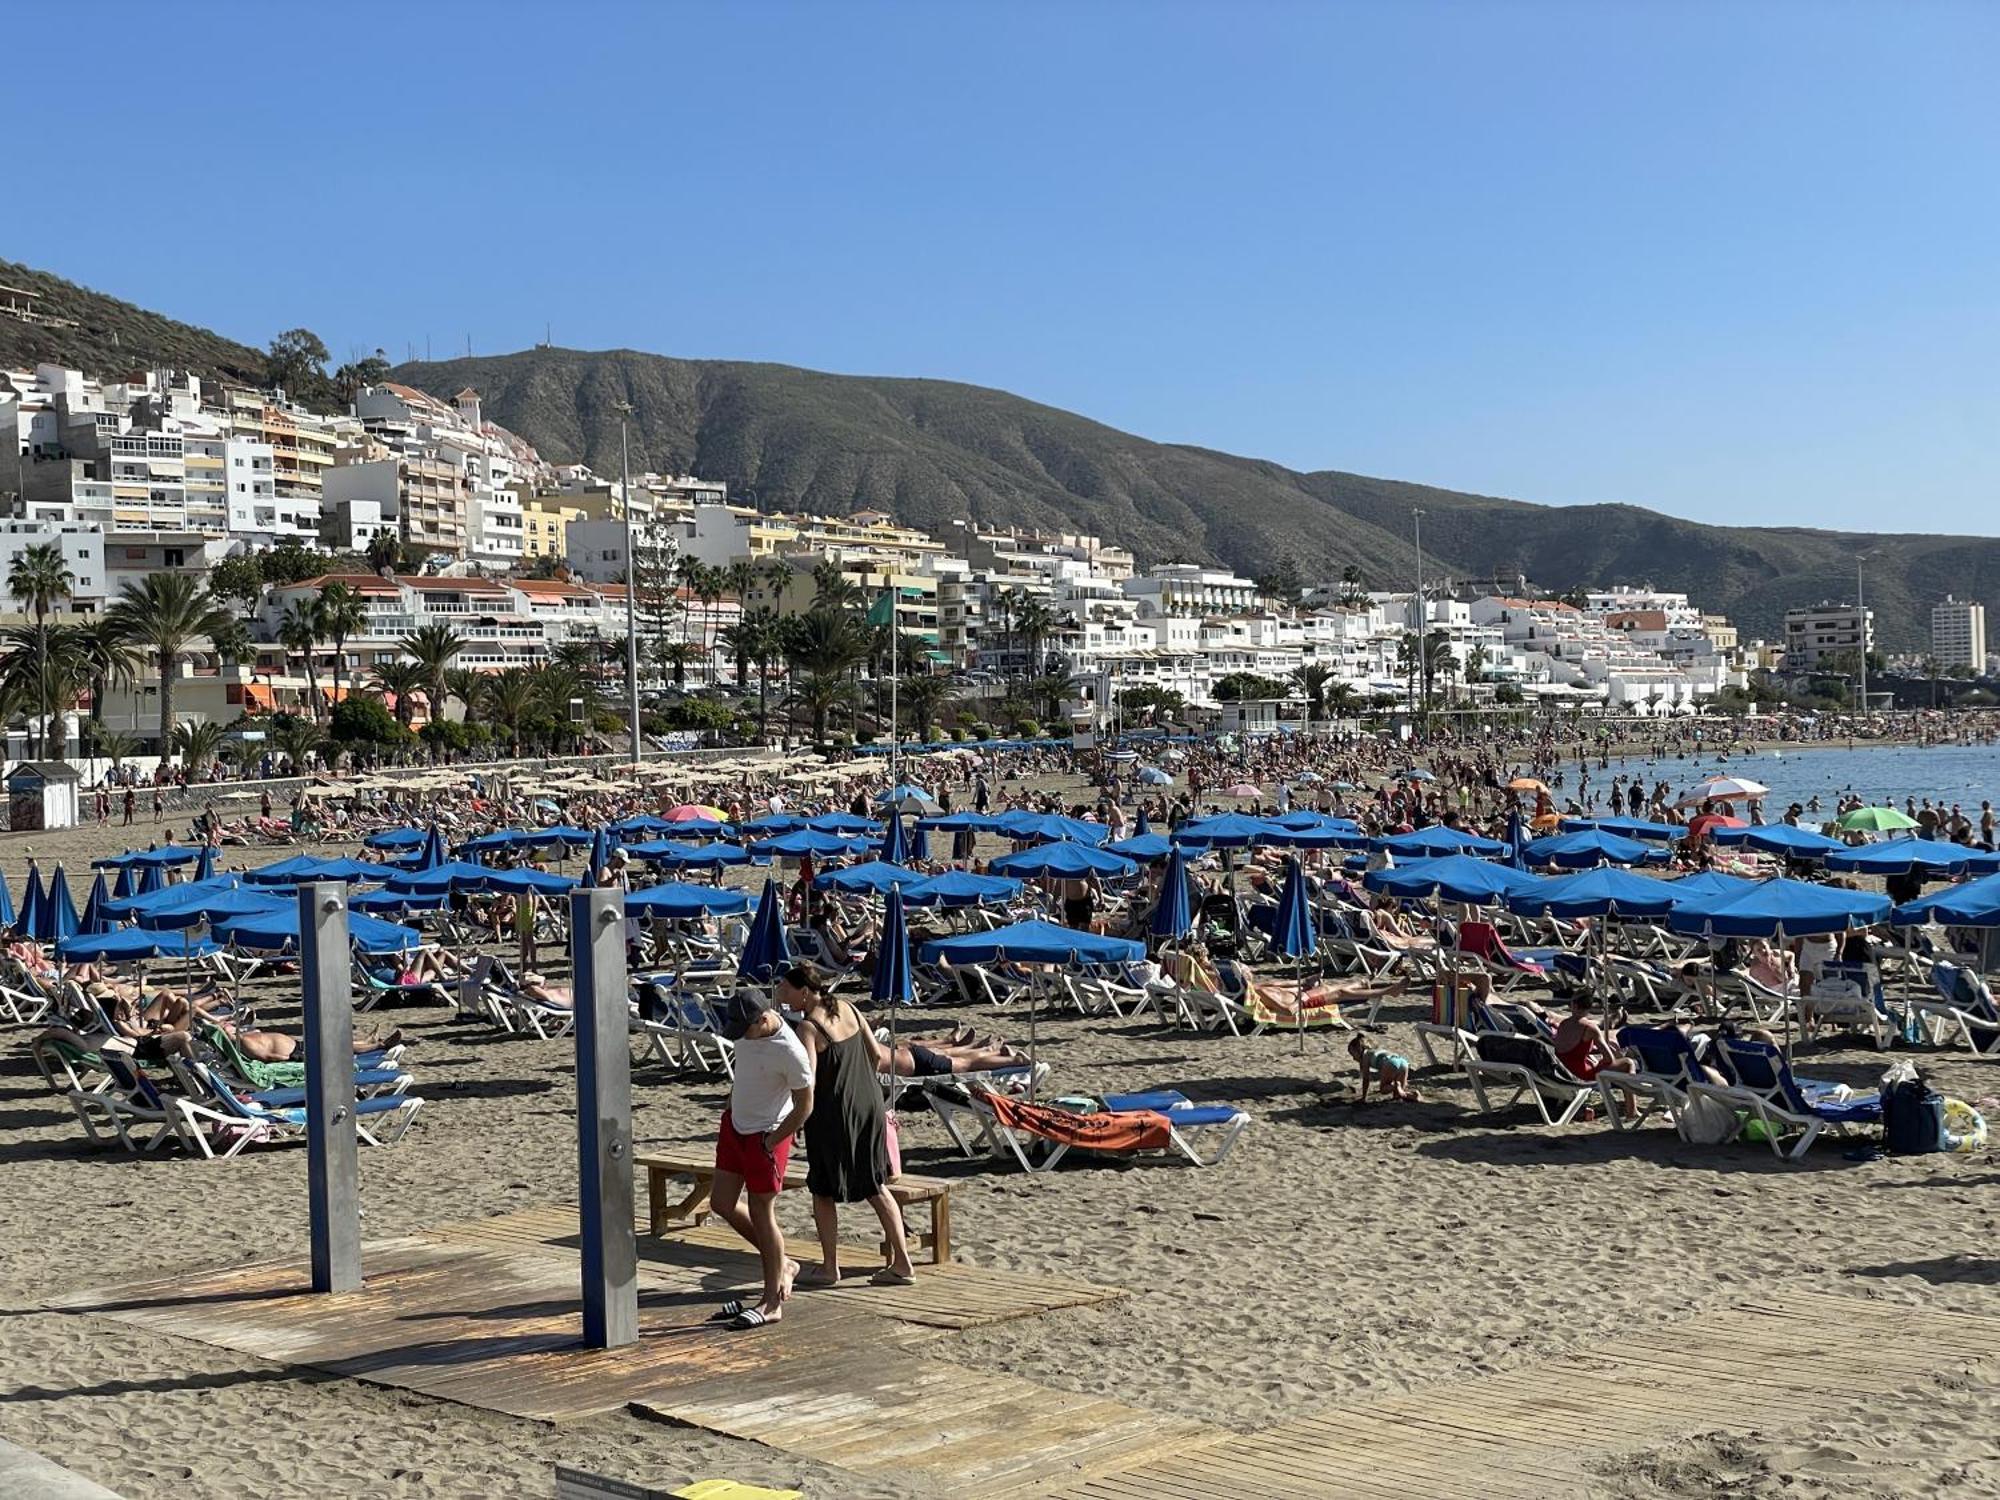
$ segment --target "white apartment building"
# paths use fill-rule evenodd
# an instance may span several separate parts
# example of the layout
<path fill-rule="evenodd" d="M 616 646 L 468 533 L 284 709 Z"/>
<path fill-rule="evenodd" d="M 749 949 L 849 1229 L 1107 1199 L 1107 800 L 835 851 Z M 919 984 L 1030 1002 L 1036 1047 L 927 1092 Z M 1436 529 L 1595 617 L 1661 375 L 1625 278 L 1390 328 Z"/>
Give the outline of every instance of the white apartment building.
<path fill-rule="evenodd" d="M 1224 570 L 1205 568 L 1195 564 L 1159 564 L 1145 574 L 1123 580 L 1120 588 L 1140 601 L 1147 615 L 1226 613 L 1255 607 L 1259 593 L 1254 582 Z"/>
<path fill-rule="evenodd" d="M 1976 673 L 1985 671 L 1986 655 L 1986 626 L 1984 604 L 1972 601 L 1960 601 L 1948 594 L 1931 612 L 1931 654 L 1941 666 L 1969 668 Z"/>
<path fill-rule="evenodd" d="M 1784 620 L 1785 669 L 1789 671 L 1819 671 L 1828 657 L 1843 653 L 1873 649 L 1873 612 L 1853 605 L 1823 602 L 1819 605 L 1787 610 Z"/>
<path fill-rule="evenodd" d="M 105 565 L 103 532 L 94 525 L 78 522 L 61 523 L 18 520 L 0 522 L 0 595 L 8 612 L 27 613 L 28 603 L 5 593 L 5 580 L 19 554 L 34 546 L 53 544 L 59 547 L 72 578 L 69 599 L 56 607 L 77 613 L 92 614 L 101 612 L 112 599 Z"/>

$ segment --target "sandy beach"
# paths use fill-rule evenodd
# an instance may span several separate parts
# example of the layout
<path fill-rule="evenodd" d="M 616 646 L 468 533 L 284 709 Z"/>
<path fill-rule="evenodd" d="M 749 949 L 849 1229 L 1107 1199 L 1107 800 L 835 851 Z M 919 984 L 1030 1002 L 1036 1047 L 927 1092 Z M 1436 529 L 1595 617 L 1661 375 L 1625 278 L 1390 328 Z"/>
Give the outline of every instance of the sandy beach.
<path fill-rule="evenodd" d="M 904 1116 L 905 1166 L 957 1178 L 956 1237 L 964 1261 L 1103 1281 L 1131 1289 L 1122 1301 L 929 1338 L 933 1356 L 1247 1431 L 1365 1396 L 1436 1388 L 1624 1333 L 1698 1342 L 1704 1317 L 1749 1295 L 1811 1289 L 1903 1307 L 1995 1314 L 2000 1154 L 1853 1161 L 1833 1142 L 1786 1166 L 1760 1146 L 1689 1147 L 1662 1125 L 1623 1135 L 1603 1123 L 1547 1129 L 1518 1111 L 1481 1117 L 1461 1077 L 1420 1071 L 1421 1104 L 1354 1102 L 1354 1068 L 1336 1038 L 1189 1036 L 1144 1021 L 1043 1019 L 1038 1048 L 1062 1094 L 1175 1085 L 1197 1100 L 1240 1104 L 1256 1123 L 1220 1168 L 1082 1163 L 1041 1178 L 957 1158 L 933 1117 Z M 0 1432 L 136 1500 L 217 1496 L 543 1496 L 558 1462 L 665 1488 L 710 1475 L 798 1487 L 815 1497 L 926 1494 L 745 1443 L 622 1416 L 551 1428 L 39 1308 L 65 1291 L 300 1252 L 305 1240 L 305 1152 L 264 1147 L 225 1164 L 89 1150 L 66 1104 L 43 1087 L 16 1032 L 0 1052 Z M 381 1236 L 574 1198 L 573 1044 L 506 1037 L 437 1008 L 384 1009 L 373 1018 L 407 1028 L 426 1109 L 402 1145 L 361 1153 L 366 1235 Z M 1965 1380 L 1926 1381 L 1891 1399 L 1828 1396 L 1781 1426 L 1706 1430 L 1667 1446 L 1625 1451 L 1615 1430 L 1576 1433 L 1604 1496 L 2000 1495 L 1992 1426 L 2000 1374 Z M 711 1138 L 723 1092 L 650 1063 L 635 1067 L 637 1143 L 697 1146 Z M 18 883 L 26 845 L 75 871 L 129 843 L 121 829 L 0 839 L 0 865 Z M 2000 1124 L 2000 1070 L 1962 1052 L 1923 1055 L 1944 1093 L 1971 1101 Z M 1801 1070 L 1871 1087 L 1885 1064 L 1878 1053 L 1803 1047 Z M 1385 1008 L 1381 1044 L 1421 1060 L 1412 1023 L 1428 1013 L 1427 994 Z M 276 980 L 259 987 L 267 1024 L 296 1026 L 297 996 Z M 967 1017 L 959 1010 L 918 1010 L 898 1023 L 918 1035 Z M 973 1022 L 1023 1035 L 1025 1016 L 987 1012 Z M 782 1210 L 795 1237 L 808 1225 L 803 1197 Z M 226 865 L 278 857 L 231 850 Z"/>

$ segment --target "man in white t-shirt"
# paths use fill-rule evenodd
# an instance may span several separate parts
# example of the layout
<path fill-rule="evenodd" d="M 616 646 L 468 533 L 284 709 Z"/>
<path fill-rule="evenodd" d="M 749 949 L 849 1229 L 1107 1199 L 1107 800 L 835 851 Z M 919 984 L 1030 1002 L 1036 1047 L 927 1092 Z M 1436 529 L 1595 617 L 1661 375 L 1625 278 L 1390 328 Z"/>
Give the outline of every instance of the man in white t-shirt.
<path fill-rule="evenodd" d="M 788 1260 L 775 1206 L 784 1179 L 793 1138 L 813 1108 L 813 1067 L 803 1044 L 760 992 L 740 990 L 725 1008 L 723 1032 L 734 1044 L 734 1074 L 729 1103 L 720 1123 L 711 1200 L 714 1210 L 759 1251 L 764 1279 L 762 1301 L 734 1300 L 723 1305 L 731 1327 L 748 1329 L 779 1320 L 797 1265 Z M 740 1201 L 747 1189 L 748 1210 Z"/>

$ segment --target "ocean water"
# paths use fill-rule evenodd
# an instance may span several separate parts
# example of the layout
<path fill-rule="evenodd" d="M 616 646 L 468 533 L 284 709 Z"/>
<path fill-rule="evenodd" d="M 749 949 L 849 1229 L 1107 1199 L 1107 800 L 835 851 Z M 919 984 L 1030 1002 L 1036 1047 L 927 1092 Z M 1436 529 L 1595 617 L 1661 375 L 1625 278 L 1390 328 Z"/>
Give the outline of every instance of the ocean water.
<path fill-rule="evenodd" d="M 1741 776 L 1772 788 L 1765 809 L 1773 821 L 1791 801 L 1805 804 L 1816 794 L 1827 812 L 1842 793 L 1853 791 L 1872 804 L 1893 803 L 1900 808 L 1907 797 L 1960 805 L 1975 821 L 1981 800 L 1991 800 L 2000 808 L 2000 746 L 1884 747 L 1854 749 L 1810 748 L 1732 754 L 1726 759 L 1714 754 L 1653 759 L 1631 758 L 1621 767 L 1628 776 L 1642 770 L 1649 782 L 1664 778 L 1679 791 L 1714 774 Z M 1622 769 L 1614 757 L 1610 773 L 1592 767 L 1592 790 L 1600 790 L 1608 776 Z"/>

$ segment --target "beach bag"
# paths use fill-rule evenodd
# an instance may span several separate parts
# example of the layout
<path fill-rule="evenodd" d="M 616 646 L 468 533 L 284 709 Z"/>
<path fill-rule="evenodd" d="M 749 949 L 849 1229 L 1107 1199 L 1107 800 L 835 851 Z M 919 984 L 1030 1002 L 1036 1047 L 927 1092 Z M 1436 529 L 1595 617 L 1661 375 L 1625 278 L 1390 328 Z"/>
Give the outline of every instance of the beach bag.
<path fill-rule="evenodd" d="M 1678 1112 L 1676 1123 L 1679 1134 L 1684 1141 L 1696 1145 L 1720 1145 L 1735 1138 L 1740 1133 L 1737 1110 L 1723 1101 L 1706 1095 L 1695 1095 Z"/>
<path fill-rule="evenodd" d="M 902 1171 L 899 1142 L 898 1118 L 895 1109 L 885 1111 L 884 1135 L 889 1171 L 889 1180 L 893 1181 L 901 1177 Z"/>
<path fill-rule="evenodd" d="M 1921 1075 L 1912 1070 L 1910 1076 L 1899 1078 L 1885 1085 L 1881 1093 L 1884 1150 L 1895 1155 L 1933 1154 L 1946 1150 L 1945 1103 L 1943 1096 L 1930 1087 Z"/>

